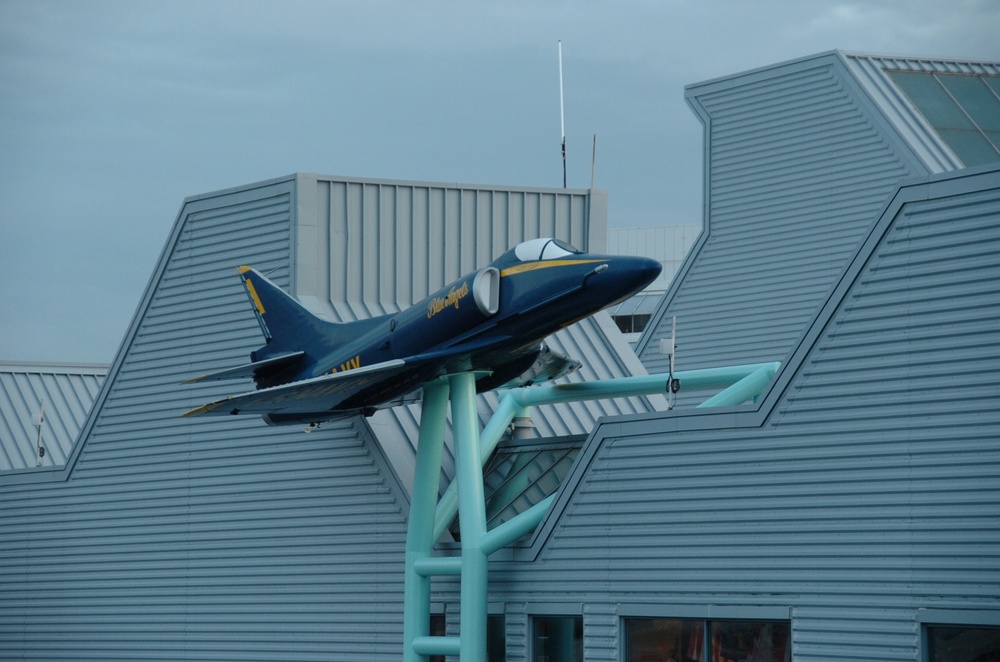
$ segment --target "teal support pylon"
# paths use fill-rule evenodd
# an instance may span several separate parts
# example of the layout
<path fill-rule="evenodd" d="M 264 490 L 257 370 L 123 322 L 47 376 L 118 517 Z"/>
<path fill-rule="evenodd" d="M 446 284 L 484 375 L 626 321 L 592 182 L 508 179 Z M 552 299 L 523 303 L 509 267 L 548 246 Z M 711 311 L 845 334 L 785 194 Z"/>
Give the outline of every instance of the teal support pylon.
<path fill-rule="evenodd" d="M 404 662 L 424 662 L 432 655 L 458 655 L 461 662 L 484 662 L 487 652 L 488 556 L 536 528 L 556 498 L 554 494 L 492 530 L 487 530 L 482 467 L 515 417 L 526 415 L 530 407 L 538 405 L 666 392 L 671 378 L 680 379 L 684 389 L 725 388 L 720 394 L 703 402 L 700 407 L 736 405 L 759 396 L 773 378 L 781 364 L 768 363 L 622 378 L 600 382 L 549 385 L 503 391 L 498 408 L 480 434 L 476 403 L 476 373 L 457 373 L 425 385 L 407 535 L 404 598 Z M 444 575 L 461 576 L 459 637 L 429 635 L 431 577 Z M 438 496 L 444 438 L 449 400 L 451 405 L 456 477 L 439 501 Z M 462 552 L 460 557 L 434 557 L 434 545 L 458 511 Z"/>
<path fill-rule="evenodd" d="M 725 397 L 711 398 L 697 406 L 701 408 L 713 406 L 734 405 L 759 395 L 780 367 L 780 362 L 774 362 L 682 371 L 671 374 L 657 374 L 635 376 L 592 382 L 541 385 L 507 390 L 502 393 L 498 407 L 482 432 L 480 457 L 486 462 L 514 418 L 523 415 L 531 406 L 609 398 L 634 396 L 667 392 L 670 377 L 680 380 L 683 390 L 727 389 L 718 395 Z M 458 480 L 453 480 L 438 503 L 433 535 L 435 540 L 441 536 L 458 511 Z"/>
<path fill-rule="evenodd" d="M 428 659 L 417 642 L 424 642 L 433 651 L 438 652 L 429 636 L 430 612 L 430 576 L 419 573 L 420 564 L 430 558 L 436 538 L 432 536 L 438 493 L 438 479 L 440 475 L 449 391 L 448 381 L 439 380 L 424 387 L 422 405 L 421 423 L 418 441 L 416 462 L 408 522 L 404 585 L 404 662 L 423 662 Z M 442 650 L 449 647 L 448 642 L 437 642 Z"/>
<path fill-rule="evenodd" d="M 476 404 L 475 373 L 460 373 L 450 377 L 454 445 L 459 496 L 459 518 L 462 549 L 460 624 L 460 657 L 461 661 L 486 661 L 488 557 L 482 546 L 486 531 L 486 521 L 481 452 Z"/>

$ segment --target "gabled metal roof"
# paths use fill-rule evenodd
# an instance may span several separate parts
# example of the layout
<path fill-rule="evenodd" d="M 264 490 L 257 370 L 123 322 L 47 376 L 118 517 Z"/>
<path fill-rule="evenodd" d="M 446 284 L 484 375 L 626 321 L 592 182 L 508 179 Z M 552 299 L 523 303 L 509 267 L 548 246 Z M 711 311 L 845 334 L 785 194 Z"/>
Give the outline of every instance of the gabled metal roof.
<path fill-rule="evenodd" d="M 40 467 L 58 467 L 65 463 L 73 444 L 100 389 L 108 369 L 107 365 L 91 364 L 67 364 L 0 362 L 0 472 Z M 39 442 L 44 451 L 39 452 Z"/>

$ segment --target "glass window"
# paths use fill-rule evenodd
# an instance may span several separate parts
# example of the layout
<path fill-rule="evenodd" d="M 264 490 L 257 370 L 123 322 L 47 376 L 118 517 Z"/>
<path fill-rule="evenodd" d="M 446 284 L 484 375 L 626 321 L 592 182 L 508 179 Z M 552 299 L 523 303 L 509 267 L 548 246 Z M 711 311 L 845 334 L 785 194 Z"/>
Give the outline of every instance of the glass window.
<path fill-rule="evenodd" d="M 712 662 L 726 662 L 730 660 L 739 660 L 749 662 L 782 662 L 790 658 L 788 643 L 790 631 L 790 623 L 774 622 L 719 621 L 711 623 Z"/>
<path fill-rule="evenodd" d="M 995 131 L 1000 130 L 1000 102 L 983 78 L 977 76 L 959 75 L 939 75 L 937 78 L 958 104 L 981 130 L 988 131 Z"/>
<path fill-rule="evenodd" d="M 506 631 L 505 616 L 501 614 L 489 614 L 487 622 L 487 648 L 488 662 L 506 662 Z"/>
<path fill-rule="evenodd" d="M 613 316 L 613 319 L 622 333 L 641 333 L 648 324 L 651 318 L 651 314 L 633 314 L 631 315 L 619 315 Z"/>
<path fill-rule="evenodd" d="M 684 619 L 626 619 L 625 624 L 625 658 L 627 662 L 772 662 L 785 662 L 790 659 L 790 623 L 786 621 L 708 621 Z"/>
<path fill-rule="evenodd" d="M 703 659 L 704 637 L 704 621 L 672 619 L 627 619 L 626 624 L 626 662 L 647 662 L 656 661 L 679 662 L 699 662 Z"/>
<path fill-rule="evenodd" d="M 583 626 L 582 617 L 576 616 L 537 616 L 532 619 L 532 662 L 583 662 Z"/>
<path fill-rule="evenodd" d="M 973 166 L 1000 160 L 1000 95 L 997 91 L 1000 86 L 1000 80 L 997 76 L 889 71 L 890 77 L 966 166 Z"/>
<path fill-rule="evenodd" d="M 994 662 L 1000 659 L 1000 627 L 950 626 L 927 626 L 928 662 Z"/>
<path fill-rule="evenodd" d="M 972 129 L 973 125 L 945 89 L 937 80 L 933 74 L 917 72 L 893 72 L 890 77 L 905 93 L 926 118 L 935 128 L 958 129 Z"/>

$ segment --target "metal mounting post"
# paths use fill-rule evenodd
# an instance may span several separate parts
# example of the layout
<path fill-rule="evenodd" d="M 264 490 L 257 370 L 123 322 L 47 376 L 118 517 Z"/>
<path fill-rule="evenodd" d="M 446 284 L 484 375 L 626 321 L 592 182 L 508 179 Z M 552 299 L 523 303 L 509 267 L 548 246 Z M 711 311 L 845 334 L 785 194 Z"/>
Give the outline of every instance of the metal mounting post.
<path fill-rule="evenodd" d="M 698 407 L 731 406 L 759 397 L 781 366 L 777 362 L 622 378 L 600 382 L 549 385 L 504 391 L 497 409 L 480 435 L 476 404 L 476 373 L 459 373 L 431 382 L 424 389 L 413 490 L 411 499 L 406 548 L 404 606 L 404 662 L 425 662 L 430 655 L 459 655 L 461 662 L 482 662 L 487 654 L 488 556 L 534 530 L 555 500 L 555 493 L 488 532 L 483 481 L 483 466 L 512 420 L 538 405 L 666 392 L 678 378 L 686 389 L 725 389 Z M 461 575 L 460 632 L 458 636 L 429 636 L 431 576 Z M 437 501 L 448 401 L 451 405 L 456 473 L 454 481 Z M 433 557 L 434 544 L 458 512 L 462 547 L 460 557 Z"/>
<path fill-rule="evenodd" d="M 446 381 L 439 380 L 424 387 L 415 472 L 410 507 L 406 545 L 404 600 L 404 662 L 420 662 L 426 660 L 426 656 L 417 652 L 417 640 L 429 643 L 430 603 L 430 577 L 418 571 L 420 564 L 431 557 L 435 540 L 432 536 L 436 507 L 448 402 L 449 386 Z"/>
<path fill-rule="evenodd" d="M 460 657 L 463 662 L 486 659 L 488 558 L 481 545 L 486 532 L 485 502 L 476 404 L 475 373 L 461 373 L 450 377 L 453 432 L 459 495 L 459 518 L 462 547 L 461 601 L 460 610 Z"/>

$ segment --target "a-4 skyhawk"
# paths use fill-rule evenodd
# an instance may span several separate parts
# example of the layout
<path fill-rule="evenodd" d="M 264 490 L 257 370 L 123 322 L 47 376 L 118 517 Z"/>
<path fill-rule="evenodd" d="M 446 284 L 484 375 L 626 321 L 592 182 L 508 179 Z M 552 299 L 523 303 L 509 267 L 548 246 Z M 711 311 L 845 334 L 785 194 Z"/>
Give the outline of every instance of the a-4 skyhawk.
<path fill-rule="evenodd" d="M 542 342 L 548 335 L 633 295 L 659 276 L 661 263 L 647 258 L 584 253 L 555 239 L 544 238 L 525 241 L 482 268 L 455 281 L 402 312 L 349 323 L 335 323 L 318 318 L 253 268 L 242 266 L 238 271 L 267 344 L 250 354 L 251 363 L 195 378 L 189 382 L 253 377 L 257 390 L 215 401 L 188 411 L 185 416 L 208 414 L 259 414 L 269 424 L 317 423 L 350 415 L 371 413 L 376 409 L 415 400 L 422 386 L 446 374 L 475 371 L 477 392 L 558 378 L 580 367 L 577 361 L 548 351 Z"/>

